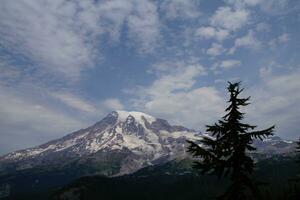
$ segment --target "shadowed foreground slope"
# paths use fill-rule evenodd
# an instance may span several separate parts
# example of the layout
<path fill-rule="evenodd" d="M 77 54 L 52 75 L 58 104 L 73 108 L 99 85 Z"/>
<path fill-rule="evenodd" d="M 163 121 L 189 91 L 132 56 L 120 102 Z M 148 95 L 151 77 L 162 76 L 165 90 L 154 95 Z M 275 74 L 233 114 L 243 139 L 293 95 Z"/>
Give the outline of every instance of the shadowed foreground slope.
<path fill-rule="evenodd" d="M 215 177 L 203 176 L 197 176 L 183 170 L 183 168 L 178 169 L 178 165 L 182 165 L 182 163 L 169 163 L 161 166 L 151 167 L 141 170 L 133 175 L 113 178 L 108 178 L 96 176 L 80 178 L 69 185 L 61 189 L 54 194 L 53 199 L 57 200 L 66 199 L 152 199 L 176 199 L 180 200 L 185 199 L 214 199 L 223 192 L 229 184 L 229 180 L 220 180 Z M 279 158 L 275 159 L 267 159 L 258 163 L 258 169 L 255 173 L 255 177 L 264 181 L 268 184 L 262 187 L 264 199 L 288 199 L 292 193 L 292 189 L 289 185 L 288 179 L 296 174 L 297 171 L 294 159 L 288 158 Z"/>

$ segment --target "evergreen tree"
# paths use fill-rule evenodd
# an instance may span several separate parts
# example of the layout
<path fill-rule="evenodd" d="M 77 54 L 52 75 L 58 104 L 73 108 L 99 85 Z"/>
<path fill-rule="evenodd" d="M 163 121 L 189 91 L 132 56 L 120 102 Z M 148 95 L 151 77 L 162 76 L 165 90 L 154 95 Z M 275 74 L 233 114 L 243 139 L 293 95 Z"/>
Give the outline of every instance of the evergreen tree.
<path fill-rule="evenodd" d="M 300 182 L 300 137 L 297 143 L 296 150 L 296 162 L 298 165 L 298 173 L 295 180 L 297 181 L 295 182 Z M 300 191 L 299 192 L 300 194 Z"/>
<path fill-rule="evenodd" d="M 204 137 L 199 141 L 201 145 L 189 140 L 189 144 L 188 151 L 191 153 L 200 160 L 194 162 L 194 168 L 201 170 L 202 173 L 215 174 L 220 178 L 229 175 L 232 184 L 220 199 L 224 199 L 237 200 L 251 198 L 250 196 L 256 199 L 260 199 L 258 189 L 251 179 L 250 176 L 253 171 L 254 163 L 251 157 L 246 153 L 256 150 L 256 148 L 252 146 L 253 139 L 258 139 L 262 140 L 267 137 L 273 135 L 274 126 L 264 130 L 258 131 L 253 131 L 256 127 L 242 122 L 245 113 L 240 112 L 240 108 L 249 105 L 249 101 L 250 97 L 246 98 L 240 98 L 238 97 L 243 90 L 239 88 L 240 83 L 230 83 L 229 81 L 228 91 L 230 95 L 229 104 L 225 111 L 226 115 L 214 125 L 208 125 L 206 130 L 210 137 Z"/>
<path fill-rule="evenodd" d="M 300 198 L 300 137 L 298 143 L 297 141 L 296 152 L 296 162 L 298 165 L 298 172 L 296 176 L 292 178 L 289 179 L 290 187 L 291 190 L 289 194 L 288 193 L 289 198 L 287 199 L 295 200 Z"/>
<path fill-rule="evenodd" d="M 299 166 L 300 169 L 300 137 L 299 140 L 297 143 L 296 151 L 297 155 L 297 162 Z"/>

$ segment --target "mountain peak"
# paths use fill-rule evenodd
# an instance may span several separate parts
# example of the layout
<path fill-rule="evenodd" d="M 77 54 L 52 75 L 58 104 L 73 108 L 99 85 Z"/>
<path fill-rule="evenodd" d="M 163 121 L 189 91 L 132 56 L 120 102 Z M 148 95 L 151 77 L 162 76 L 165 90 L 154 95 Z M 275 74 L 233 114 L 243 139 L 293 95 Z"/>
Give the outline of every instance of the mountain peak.
<path fill-rule="evenodd" d="M 189 129 L 182 126 L 170 125 L 166 120 L 157 118 L 141 112 L 118 110 L 110 113 L 102 120 L 91 126 L 74 132 L 63 137 L 38 146 L 10 153 L 0 158 L 0 169 L 14 169 L 16 170 L 28 168 L 39 167 L 58 166 L 65 162 L 71 163 L 72 161 L 87 163 L 93 162 L 95 166 L 102 165 L 104 169 L 111 170 L 110 166 L 118 166 L 114 172 L 108 172 L 114 174 L 122 174 L 131 173 L 146 166 L 163 163 L 175 159 L 181 159 L 187 156 L 186 151 L 186 140 L 196 141 L 201 139 L 202 135 L 194 130 Z M 274 138 L 273 140 L 256 142 L 256 146 L 265 151 L 267 143 L 268 152 L 272 153 L 289 151 L 292 144 L 283 141 L 279 138 Z M 109 173 L 104 170 L 103 173 Z"/>
<path fill-rule="evenodd" d="M 92 158 L 96 161 L 102 163 L 108 162 L 114 156 L 119 157 L 113 162 L 119 162 L 120 169 L 116 173 L 122 174 L 126 173 L 130 173 L 143 167 L 158 163 L 162 163 L 185 156 L 186 140 L 197 140 L 202 137 L 195 131 L 179 126 L 172 126 L 165 120 L 156 118 L 142 112 L 118 110 L 112 112 L 100 121 L 90 127 L 74 132 L 63 137 L 35 147 L 10 153 L 0 159 L 0 164 L 5 163 L 9 166 L 22 166 L 37 167 L 58 164 L 63 160 L 82 160 L 82 162 L 89 162 L 88 158 Z"/>
<path fill-rule="evenodd" d="M 134 111 L 117 110 L 111 113 L 112 115 L 118 117 L 118 120 L 122 122 L 124 122 L 126 121 L 128 117 L 133 117 L 136 121 L 141 122 L 145 121 L 143 119 L 143 118 L 147 120 L 150 124 L 155 121 L 156 121 L 156 118 L 152 116 L 142 112 Z"/>

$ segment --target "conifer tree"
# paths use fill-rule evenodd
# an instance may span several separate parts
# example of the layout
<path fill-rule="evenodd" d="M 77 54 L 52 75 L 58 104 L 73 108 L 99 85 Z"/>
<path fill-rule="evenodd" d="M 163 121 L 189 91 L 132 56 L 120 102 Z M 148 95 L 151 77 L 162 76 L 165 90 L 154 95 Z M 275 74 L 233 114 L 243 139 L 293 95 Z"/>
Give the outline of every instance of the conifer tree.
<path fill-rule="evenodd" d="M 206 131 L 211 136 L 207 137 L 204 137 L 199 141 L 201 145 L 192 141 L 188 141 L 189 143 L 188 151 L 192 153 L 199 160 L 194 162 L 194 168 L 199 169 L 202 173 L 215 174 L 220 178 L 222 177 L 229 176 L 231 181 L 231 185 L 225 193 L 219 198 L 222 199 L 239 200 L 252 198 L 259 199 L 260 197 L 258 189 L 251 179 L 250 175 L 252 174 L 254 166 L 254 162 L 247 152 L 251 152 L 257 149 L 252 146 L 253 139 L 258 139 L 262 140 L 267 137 L 273 135 L 274 126 L 260 131 L 253 131 L 257 127 L 242 122 L 245 113 L 240 112 L 241 107 L 248 106 L 250 97 L 244 98 L 240 98 L 239 96 L 243 89 L 240 89 L 240 82 L 236 83 L 230 83 L 230 81 L 227 89 L 230 95 L 229 102 L 229 106 L 225 109 L 226 115 L 216 123 L 212 125 L 208 125 Z"/>
<path fill-rule="evenodd" d="M 290 192 L 287 196 L 289 196 L 289 198 L 287 199 L 295 200 L 297 199 L 298 200 L 300 196 L 300 137 L 297 143 L 296 150 L 296 162 L 298 166 L 298 172 L 295 177 L 289 179 L 291 191 Z"/>
<path fill-rule="evenodd" d="M 298 173 L 296 179 L 299 183 L 300 181 L 300 137 L 297 143 L 296 152 L 296 162 L 298 165 Z"/>
<path fill-rule="evenodd" d="M 299 140 L 297 143 L 296 151 L 297 155 L 297 162 L 299 166 L 300 169 L 300 137 Z"/>

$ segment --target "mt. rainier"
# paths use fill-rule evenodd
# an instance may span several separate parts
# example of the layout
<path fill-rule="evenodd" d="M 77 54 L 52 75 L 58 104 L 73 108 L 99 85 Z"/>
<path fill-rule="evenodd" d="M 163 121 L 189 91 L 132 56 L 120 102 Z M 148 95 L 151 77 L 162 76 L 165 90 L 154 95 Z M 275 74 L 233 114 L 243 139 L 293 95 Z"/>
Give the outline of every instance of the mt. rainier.
<path fill-rule="evenodd" d="M 130 173 L 146 166 L 157 164 L 161 164 L 174 159 L 179 159 L 185 157 L 186 151 L 186 140 L 196 140 L 200 139 L 201 135 L 195 131 L 181 126 L 172 126 L 166 120 L 158 119 L 144 113 L 138 112 L 114 111 L 109 114 L 101 121 L 85 129 L 79 130 L 59 139 L 31 148 L 10 153 L 0 159 L 0 170 L 10 169 L 17 170 L 32 168 L 36 167 L 57 166 L 68 163 L 95 165 L 97 169 L 101 169 L 98 173 L 106 175 L 118 175 Z"/>
<path fill-rule="evenodd" d="M 99 174 L 107 176 L 115 176 L 132 173 L 142 168 L 152 165 L 163 164 L 169 161 L 176 160 L 181 160 L 187 157 L 186 148 L 186 140 L 191 140 L 193 141 L 201 139 L 202 135 L 194 130 L 179 126 L 170 125 L 166 120 L 156 118 L 141 112 L 113 111 L 99 122 L 87 128 L 76 131 L 59 139 L 48 142 L 39 146 L 10 153 L 0 158 L 0 174 L 19 172 L 23 170 L 36 169 L 44 169 L 56 171 L 60 170 L 67 171 L 75 171 L 78 176 L 95 174 Z M 263 142 L 255 142 L 259 153 L 264 154 L 282 154 L 293 151 L 295 143 L 283 140 L 277 137 L 275 137 Z"/>

